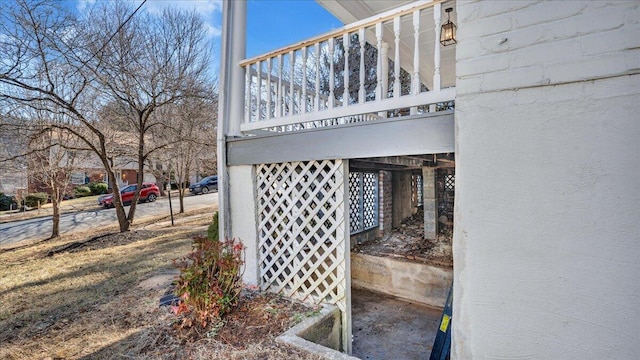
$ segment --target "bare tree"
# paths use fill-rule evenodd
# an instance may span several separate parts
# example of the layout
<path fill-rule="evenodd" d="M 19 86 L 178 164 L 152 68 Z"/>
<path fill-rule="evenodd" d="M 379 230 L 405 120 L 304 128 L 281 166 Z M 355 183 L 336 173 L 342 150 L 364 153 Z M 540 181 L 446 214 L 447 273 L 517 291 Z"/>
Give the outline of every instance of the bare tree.
<path fill-rule="evenodd" d="M 160 108 L 202 95 L 200 85 L 206 78 L 209 60 L 205 45 L 206 31 L 200 17 L 194 12 L 184 12 L 176 10 L 165 10 L 160 17 L 142 16 L 130 20 L 107 45 L 92 51 L 96 56 L 90 67 L 101 86 L 104 95 L 119 105 L 129 131 L 137 137 L 137 145 L 136 158 L 138 166 L 138 187 L 130 208 L 128 216 L 129 221 L 133 220 L 143 178 L 144 166 L 151 154 L 161 151 L 180 139 L 167 139 L 167 141 L 149 141 L 153 131 L 168 127 L 161 117 L 150 116 Z M 132 9 L 124 3 L 102 3 L 89 12 L 92 23 L 91 31 L 98 39 L 108 35 L 104 30 L 123 23 Z"/>
<path fill-rule="evenodd" d="M 88 152 L 68 150 L 68 148 L 78 141 L 77 137 L 67 132 L 50 127 L 46 121 L 40 126 L 36 125 L 35 130 L 29 137 L 29 152 L 27 156 L 31 181 L 38 182 L 40 188 L 50 194 L 53 212 L 52 221 L 52 232 L 50 238 L 57 238 L 60 234 L 60 204 L 64 198 L 74 188 L 70 185 L 72 175 L 89 155 Z M 48 115 L 40 113 L 35 116 L 39 117 Z"/>
<path fill-rule="evenodd" d="M 12 139 L 18 141 L 11 144 L 11 148 L 4 148 L 0 158 L 3 164 L 25 164 L 25 170 L 23 175 L 29 179 L 29 187 L 49 194 L 53 209 L 51 238 L 59 237 L 60 204 L 64 197 L 73 189 L 70 184 L 72 175 L 90 154 L 83 151 L 68 150 L 76 147 L 79 140 L 76 136 L 51 125 L 60 122 L 64 115 L 42 110 L 36 110 L 32 107 L 12 108 L 12 114 L 6 114 L 0 123 L 0 128 L 6 140 Z"/>
<path fill-rule="evenodd" d="M 191 173 L 196 170 L 196 166 L 216 159 L 216 146 L 210 139 L 214 138 L 216 129 L 215 124 L 217 101 L 213 99 L 202 99 L 191 99 L 177 106 L 175 115 L 176 125 L 173 129 L 173 133 L 180 141 L 173 144 L 170 149 L 172 155 L 171 168 L 177 182 L 180 204 L 180 213 L 184 213 L 184 198 Z"/>
<path fill-rule="evenodd" d="M 196 14 L 169 9 L 158 18 L 145 13 L 139 13 L 126 3 L 116 2 L 96 3 L 83 19 L 79 19 L 57 3 L 17 0 L 13 3 L 3 3 L 0 15 L 0 51 L 3 55 L 0 65 L 0 101 L 11 104 L 22 104 L 36 110 L 65 115 L 64 120 L 51 123 L 50 127 L 75 135 L 82 143 L 76 150 L 90 150 L 98 156 L 106 172 L 114 193 L 114 202 L 121 231 L 127 231 L 134 218 L 139 189 L 127 215 L 121 200 L 114 165 L 121 149 L 114 145 L 123 145 L 122 133 L 131 138 L 128 145 L 134 148 L 138 166 L 138 185 L 142 182 L 145 160 L 150 154 L 163 148 L 169 144 L 157 144 L 151 149 L 146 143 L 150 129 L 165 126 L 160 122 L 152 122 L 150 115 L 157 109 L 192 95 L 191 91 L 206 75 L 208 56 L 203 22 Z M 115 106 L 125 120 L 117 130 L 99 113 L 108 105 Z"/>
<path fill-rule="evenodd" d="M 217 113 L 217 97 L 212 96 L 184 99 L 156 112 L 154 116 L 164 117 L 163 121 L 167 126 L 160 131 L 154 131 L 150 141 L 170 144 L 161 151 L 154 153 L 146 160 L 164 179 L 176 184 L 178 190 L 180 205 L 180 213 L 184 212 L 184 197 L 188 188 L 190 177 L 194 172 L 198 174 L 202 166 L 213 161 L 211 166 L 215 167 L 216 150 L 215 145 L 211 140 L 217 131 L 216 123 Z M 203 91 L 204 94 L 215 94 L 215 90 L 211 88 L 207 91 Z"/>

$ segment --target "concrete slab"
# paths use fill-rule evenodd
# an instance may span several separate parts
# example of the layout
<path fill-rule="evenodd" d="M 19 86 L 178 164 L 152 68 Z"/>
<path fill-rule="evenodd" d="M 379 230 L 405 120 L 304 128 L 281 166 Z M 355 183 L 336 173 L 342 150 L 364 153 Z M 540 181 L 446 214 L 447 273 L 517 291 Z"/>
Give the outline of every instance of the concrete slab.
<path fill-rule="evenodd" d="M 429 357 L 437 331 L 442 309 L 404 301 L 391 296 L 360 289 L 352 289 L 352 329 L 354 338 L 353 347 L 353 355 L 361 359 L 425 359 Z"/>

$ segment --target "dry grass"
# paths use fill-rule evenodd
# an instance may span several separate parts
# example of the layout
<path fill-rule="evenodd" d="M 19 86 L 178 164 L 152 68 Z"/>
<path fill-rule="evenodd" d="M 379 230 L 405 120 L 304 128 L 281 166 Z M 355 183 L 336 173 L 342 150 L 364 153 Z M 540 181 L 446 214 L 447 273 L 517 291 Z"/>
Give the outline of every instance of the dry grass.
<path fill-rule="evenodd" d="M 207 232 L 203 227 L 211 219 L 204 217 L 202 222 L 178 228 L 131 231 L 126 237 L 110 243 L 105 237 L 73 250 L 60 252 L 52 256 L 46 255 L 73 242 L 81 242 L 90 238 L 89 234 L 77 234 L 28 246 L 0 252 L 0 359 L 105 359 L 122 358 L 151 359 L 248 359 L 315 358 L 275 342 L 273 338 L 247 339 L 247 346 L 233 346 L 217 339 L 204 337 L 189 341 L 176 335 L 171 325 L 175 319 L 166 307 L 158 308 L 158 300 L 166 291 L 166 287 L 139 287 L 141 282 L 155 275 L 172 271 L 171 261 L 190 251 L 193 235 Z"/>

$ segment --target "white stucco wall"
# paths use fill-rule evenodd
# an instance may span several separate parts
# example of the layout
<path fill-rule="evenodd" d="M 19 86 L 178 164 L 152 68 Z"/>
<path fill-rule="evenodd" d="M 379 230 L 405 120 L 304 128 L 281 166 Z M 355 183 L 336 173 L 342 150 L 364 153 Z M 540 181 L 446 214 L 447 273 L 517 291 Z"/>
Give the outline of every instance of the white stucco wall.
<path fill-rule="evenodd" d="M 460 1 L 457 5 L 458 18 L 456 126 L 456 222 L 454 232 L 454 299 L 453 352 L 456 359 L 636 359 L 640 351 L 640 1 L 607 2 L 585 1 L 558 2 L 520 1 Z"/>
<path fill-rule="evenodd" d="M 228 167 L 229 181 L 229 204 L 231 211 L 231 233 L 233 237 L 242 241 L 246 247 L 246 255 L 243 276 L 243 281 L 247 284 L 254 285 L 258 285 L 258 266 L 256 212 L 256 197 L 254 191 L 254 176 L 253 166 L 246 165 L 242 166 L 232 166 Z"/>

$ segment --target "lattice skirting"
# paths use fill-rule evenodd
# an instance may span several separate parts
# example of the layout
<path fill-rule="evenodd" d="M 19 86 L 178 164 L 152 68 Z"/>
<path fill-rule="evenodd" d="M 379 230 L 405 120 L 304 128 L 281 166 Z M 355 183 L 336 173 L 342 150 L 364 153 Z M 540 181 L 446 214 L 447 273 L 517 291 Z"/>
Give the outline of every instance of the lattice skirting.
<path fill-rule="evenodd" d="M 314 161 L 256 165 L 256 188 L 258 207 L 259 264 L 262 288 L 304 301 L 316 303 L 325 302 L 338 305 L 344 312 L 346 306 L 344 302 L 348 276 L 345 254 L 348 248 L 348 235 L 345 205 L 345 165 L 342 160 Z"/>
<path fill-rule="evenodd" d="M 350 228 L 350 234 L 354 234 L 377 227 L 379 218 L 378 207 L 378 173 L 349 172 L 349 206 Z"/>

